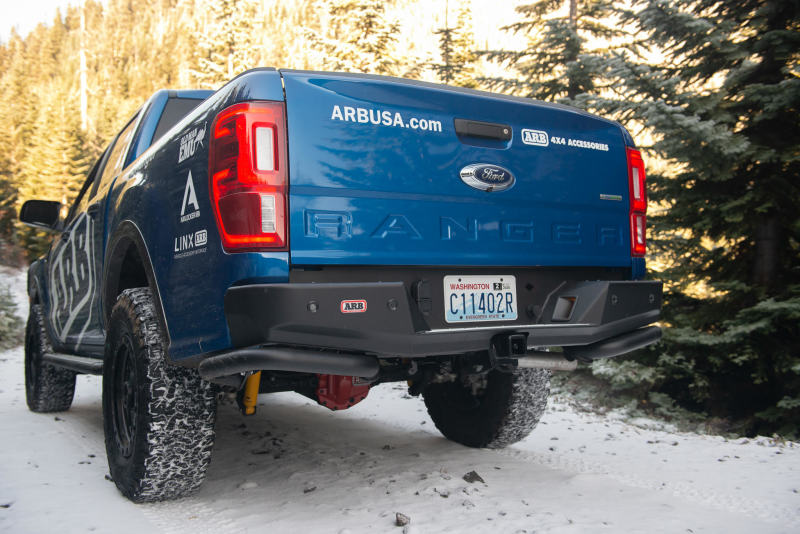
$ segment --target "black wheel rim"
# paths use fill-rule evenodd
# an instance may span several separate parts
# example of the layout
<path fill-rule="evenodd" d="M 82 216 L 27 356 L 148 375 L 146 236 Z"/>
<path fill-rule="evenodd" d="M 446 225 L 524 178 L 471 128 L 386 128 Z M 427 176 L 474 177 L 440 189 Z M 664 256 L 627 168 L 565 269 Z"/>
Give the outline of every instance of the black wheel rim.
<path fill-rule="evenodd" d="M 123 457 L 128 458 L 132 455 L 136 429 L 136 415 L 138 411 L 138 404 L 137 383 L 133 347 L 129 336 L 124 336 L 116 352 L 113 381 L 114 396 L 113 401 L 113 415 L 114 433 L 118 448 Z"/>

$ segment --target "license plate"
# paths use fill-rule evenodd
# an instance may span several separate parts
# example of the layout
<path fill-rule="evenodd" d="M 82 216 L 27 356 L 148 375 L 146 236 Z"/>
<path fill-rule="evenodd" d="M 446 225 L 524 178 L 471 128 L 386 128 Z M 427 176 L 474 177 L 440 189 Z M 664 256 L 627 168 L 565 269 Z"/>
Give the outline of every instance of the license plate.
<path fill-rule="evenodd" d="M 508 275 L 470 275 L 466 276 L 444 276 L 444 305 L 446 322 L 451 323 L 486 321 L 507 321 L 517 319 L 516 281 L 514 276 Z"/>

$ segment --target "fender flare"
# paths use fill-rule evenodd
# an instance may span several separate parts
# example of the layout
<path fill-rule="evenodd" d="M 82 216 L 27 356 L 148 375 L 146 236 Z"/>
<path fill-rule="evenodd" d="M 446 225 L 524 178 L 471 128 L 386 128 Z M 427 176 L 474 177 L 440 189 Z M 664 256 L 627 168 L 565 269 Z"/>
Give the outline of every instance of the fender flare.
<path fill-rule="evenodd" d="M 155 309 L 159 324 L 166 336 L 166 344 L 165 351 L 169 360 L 168 349 L 171 342 L 168 327 L 156 278 L 152 265 L 151 257 L 139 227 L 132 220 L 124 220 L 118 226 L 109 242 L 105 252 L 102 282 L 101 309 L 104 324 L 107 332 L 110 315 L 119 293 L 119 281 L 123 262 L 131 248 L 135 250 L 141 263 L 147 282 L 155 301 Z"/>
<path fill-rule="evenodd" d="M 29 299 L 29 303 L 32 304 L 38 300 L 40 303 L 44 296 L 41 279 L 45 272 L 45 262 L 44 258 L 40 258 L 32 263 L 29 267 L 27 273 L 27 292 Z"/>

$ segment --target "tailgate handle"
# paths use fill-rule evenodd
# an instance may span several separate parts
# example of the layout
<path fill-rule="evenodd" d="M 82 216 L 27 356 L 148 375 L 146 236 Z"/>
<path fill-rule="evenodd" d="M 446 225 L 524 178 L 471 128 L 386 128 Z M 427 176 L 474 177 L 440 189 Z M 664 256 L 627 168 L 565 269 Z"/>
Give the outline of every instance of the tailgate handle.
<path fill-rule="evenodd" d="M 502 140 L 507 141 L 512 138 L 512 128 L 508 125 L 462 119 L 454 119 L 456 133 L 460 136 L 468 136 Z"/>

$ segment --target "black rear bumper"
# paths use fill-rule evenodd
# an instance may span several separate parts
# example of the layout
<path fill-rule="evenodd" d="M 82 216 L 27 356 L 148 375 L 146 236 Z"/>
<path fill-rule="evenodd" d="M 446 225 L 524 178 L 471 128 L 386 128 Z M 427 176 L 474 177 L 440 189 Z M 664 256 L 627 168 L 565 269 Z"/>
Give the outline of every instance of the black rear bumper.
<path fill-rule="evenodd" d="M 560 283 L 537 306 L 535 320 L 523 324 L 481 323 L 474 325 L 440 328 L 429 328 L 425 311 L 429 306 L 402 282 L 336 283 L 297 283 L 252 285 L 229 288 L 225 297 L 225 312 L 234 347 L 251 347 L 266 344 L 302 346 L 376 355 L 380 357 L 421 357 L 487 350 L 492 338 L 499 334 L 526 333 L 529 347 L 560 346 L 591 346 L 635 331 L 658 320 L 662 301 L 662 283 L 648 281 L 586 281 Z M 342 313 L 342 301 L 365 301 L 365 311 L 358 313 Z"/>

